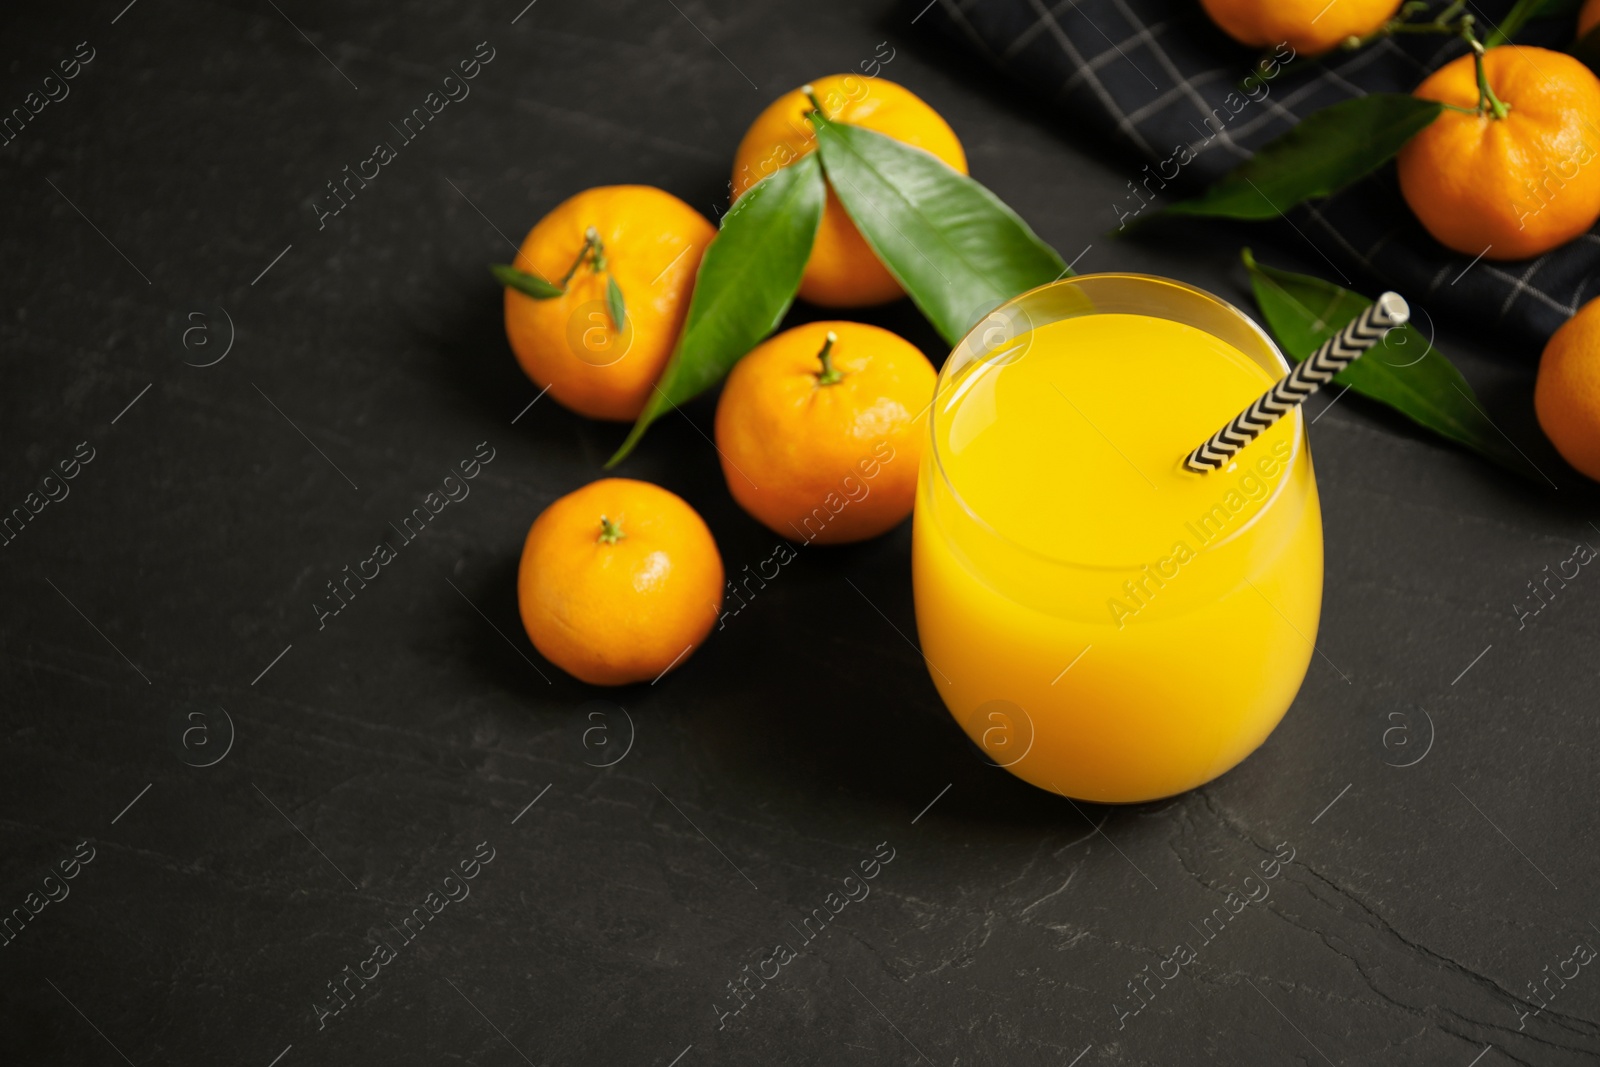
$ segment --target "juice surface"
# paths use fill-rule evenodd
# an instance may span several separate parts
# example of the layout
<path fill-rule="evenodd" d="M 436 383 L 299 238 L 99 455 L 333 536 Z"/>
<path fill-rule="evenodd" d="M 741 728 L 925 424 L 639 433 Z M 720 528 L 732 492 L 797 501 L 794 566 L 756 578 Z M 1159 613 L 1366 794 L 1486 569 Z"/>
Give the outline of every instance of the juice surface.
<path fill-rule="evenodd" d="M 1201 476 L 1182 470 L 1181 458 L 1267 388 L 1277 375 L 1219 338 L 1174 320 L 1131 314 L 1090 314 L 1043 325 L 943 380 L 933 411 L 934 448 L 925 453 L 914 524 L 913 565 L 918 629 L 931 677 L 951 713 L 991 760 L 1039 787 L 1092 801 L 1131 802 L 1160 798 L 1203 784 L 1237 764 L 1266 738 L 1296 694 L 1312 654 L 1320 609 L 1322 566 L 1320 510 L 1297 415 L 1289 415 L 1239 453 L 1228 468 Z"/>
<path fill-rule="evenodd" d="M 960 498 L 996 532 L 1047 557 L 1089 564 L 1147 564 L 1165 555 L 1185 535 L 1196 549 L 1199 537 L 1184 528 L 1205 517 L 1233 482 L 1225 475 L 1197 475 L 1181 468 L 1182 457 L 1270 386 L 1274 376 L 1225 341 L 1180 322 L 1141 315 L 1100 313 L 1051 323 L 1019 338 L 1008 351 L 969 371 L 935 406 L 943 469 Z M 1251 481 L 1223 528 L 1195 526 L 1201 533 L 1230 535 L 1252 520 L 1268 494 Z M 1286 418 L 1251 445 L 1243 459 L 1289 453 L 1295 421 Z"/>

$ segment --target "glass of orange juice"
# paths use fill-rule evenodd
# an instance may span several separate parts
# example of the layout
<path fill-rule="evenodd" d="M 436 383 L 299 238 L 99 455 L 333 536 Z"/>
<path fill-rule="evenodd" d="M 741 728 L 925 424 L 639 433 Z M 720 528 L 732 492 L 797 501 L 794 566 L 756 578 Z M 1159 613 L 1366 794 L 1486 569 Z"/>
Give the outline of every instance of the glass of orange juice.
<path fill-rule="evenodd" d="M 913 564 L 917 626 L 930 675 L 950 712 L 990 759 L 1036 786 L 1090 802 L 1138 802 L 1169 796 L 1205 783 L 1232 768 L 1262 743 L 1283 716 L 1304 679 L 1317 634 L 1323 575 L 1321 511 L 1299 406 L 1216 471 L 1202 476 L 1183 470 L 1182 459 L 1290 369 L 1267 335 L 1238 309 L 1201 290 L 1173 280 L 1128 273 L 1075 276 L 1023 294 L 990 313 L 957 345 L 941 372 L 931 416 L 932 447 L 924 450 L 914 517 Z"/>

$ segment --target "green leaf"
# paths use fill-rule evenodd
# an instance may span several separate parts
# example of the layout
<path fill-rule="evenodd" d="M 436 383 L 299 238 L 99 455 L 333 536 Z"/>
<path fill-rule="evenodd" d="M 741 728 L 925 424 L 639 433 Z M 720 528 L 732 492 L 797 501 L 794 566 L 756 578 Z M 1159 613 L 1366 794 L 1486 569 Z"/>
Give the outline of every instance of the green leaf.
<path fill-rule="evenodd" d="M 654 392 L 626 439 L 607 463 L 608 468 L 625 459 L 654 420 L 719 382 L 738 361 L 778 325 L 794 298 L 821 219 L 827 191 L 819 161 L 813 152 L 774 172 L 746 191 L 723 218 L 719 233 L 708 247 L 700 266 L 682 334 Z"/>
<path fill-rule="evenodd" d="M 864 128 L 829 121 L 813 113 L 820 155 L 832 189 L 869 245 L 947 342 L 955 344 L 981 316 L 1012 297 L 1071 273 L 1058 254 L 990 191 L 928 153 Z"/>
<path fill-rule="evenodd" d="M 625 305 L 622 291 L 613 276 L 608 275 L 607 282 L 607 304 L 614 328 L 619 332 L 623 329 L 625 318 Z"/>
<path fill-rule="evenodd" d="M 1335 104 L 1311 114 L 1288 132 L 1263 146 L 1253 157 L 1216 182 L 1202 196 L 1168 206 L 1159 214 L 1257 219 L 1273 218 L 1305 200 L 1327 196 L 1366 176 L 1394 156 L 1409 139 L 1433 121 L 1443 111 L 1443 104 L 1405 94 L 1376 93 Z"/>
<path fill-rule="evenodd" d="M 1511 10 L 1491 31 L 1484 41 L 1485 48 L 1509 43 L 1528 20 L 1538 18 L 1563 16 L 1576 13 L 1581 5 L 1581 0 L 1518 0 Z"/>
<path fill-rule="evenodd" d="M 1377 347 L 1339 373 L 1332 381 L 1380 402 L 1439 435 L 1476 452 L 1516 474 L 1531 478 L 1535 468 L 1489 420 L 1462 374 L 1409 323 L 1388 333 Z M 1321 279 L 1259 265 L 1248 248 L 1241 255 L 1250 274 L 1256 300 L 1286 356 L 1296 363 L 1304 359 L 1374 301 Z"/>
<path fill-rule="evenodd" d="M 490 266 L 491 273 L 503 285 L 514 289 L 534 299 L 549 299 L 561 296 L 565 293 L 565 289 L 536 275 L 522 271 L 511 266 L 495 264 Z"/>

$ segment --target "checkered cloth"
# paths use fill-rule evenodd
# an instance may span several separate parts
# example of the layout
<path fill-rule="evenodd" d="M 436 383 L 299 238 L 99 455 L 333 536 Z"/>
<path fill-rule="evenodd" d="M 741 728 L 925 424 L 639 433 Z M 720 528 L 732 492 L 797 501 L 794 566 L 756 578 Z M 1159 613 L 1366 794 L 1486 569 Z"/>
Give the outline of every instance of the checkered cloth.
<path fill-rule="evenodd" d="M 1245 96 L 1238 87 L 1262 53 L 1239 46 L 1217 30 L 1194 0 L 912 0 L 919 20 L 934 21 L 1039 95 L 1041 102 L 1074 121 L 1091 124 L 1136 151 L 1152 165 L 1131 174 L 1125 201 L 1084 207 L 1102 213 L 1110 230 L 1149 198 L 1146 216 L 1176 198 L 1193 195 L 1308 114 L 1368 91 L 1409 92 L 1430 72 L 1466 50 L 1458 39 L 1419 35 L 1384 39 L 1356 52 L 1291 60 L 1266 86 Z M 1433 240 L 1406 209 L 1392 165 L 1332 197 L 1291 210 L 1285 237 L 1303 243 L 1320 276 L 1372 295 L 1377 287 L 1391 287 L 1453 329 L 1503 334 L 1507 358 L 1534 364 L 1547 336 L 1600 290 L 1600 236 L 1593 231 L 1548 254 L 1526 261 L 1498 262 L 1454 254 Z M 1517 41 L 1560 50 L 1575 31 L 1568 19 L 1532 20 Z M 1471 4 L 1485 33 L 1512 5 L 1508 2 Z M 1179 145 L 1196 155 L 1173 176 Z M 1247 223 L 1211 223 L 1235 226 L 1242 246 L 1248 239 Z M 1163 178 L 1171 178 L 1168 190 L 1157 198 Z"/>

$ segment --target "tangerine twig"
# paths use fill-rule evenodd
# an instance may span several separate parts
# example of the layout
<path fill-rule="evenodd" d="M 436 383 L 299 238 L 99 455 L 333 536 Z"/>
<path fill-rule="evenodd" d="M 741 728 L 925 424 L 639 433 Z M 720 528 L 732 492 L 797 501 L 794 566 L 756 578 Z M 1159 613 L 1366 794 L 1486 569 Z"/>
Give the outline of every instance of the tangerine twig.
<path fill-rule="evenodd" d="M 832 365 L 831 358 L 831 351 L 838 339 L 836 333 L 830 330 L 826 335 L 825 342 L 818 355 L 822 368 L 817 378 L 817 384 L 821 386 L 832 385 L 843 379 L 844 374 Z"/>
<path fill-rule="evenodd" d="M 579 253 L 559 283 L 559 287 L 564 290 L 586 258 L 590 256 L 598 239 L 597 231 L 591 225 L 586 232 L 585 241 Z"/>
<path fill-rule="evenodd" d="M 820 115 L 826 121 L 828 118 L 816 94 L 814 87 L 809 83 L 801 87 L 801 91 L 811 103 L 814 110 L 806 116 L 809 119 L 812 114 Z"/>
<path fill-rule="evenodd" d="M 1484 61 L 1486 49 L 1473 32 L 1472 28 L 1475 20 L 1472 15 L 1466 14 L 1461 17 L 1461 35 L 1471 48 L 1473 53 L 1476 77 L 1479 93 L 1477 112 L 1481 114 L 1488 110 L 1497 120 L 1506 118 L 1510 108 L 1496 96 L 1487 79 Z"/>
<path fill-rule="evenodd" d="M 1451 21 L 1460 16 L 1465 6 L 1464 0 L 1456 0 L 1445 7 L 1431 20 L 1424 22 L 1410 22 L 1411 16 L 1425 12 L 1430 5 L 1426 0 L 1408 0 L 1396 15 L 1378 28 L 1365 36 L 1353 36 L 1345 40 L 1340 47 L 1346 50 L 1356 50 L 1380 38 L 1402 34 L 1425 34 L 1456 35 L 1461 32 L 1461 23 Z"/>

